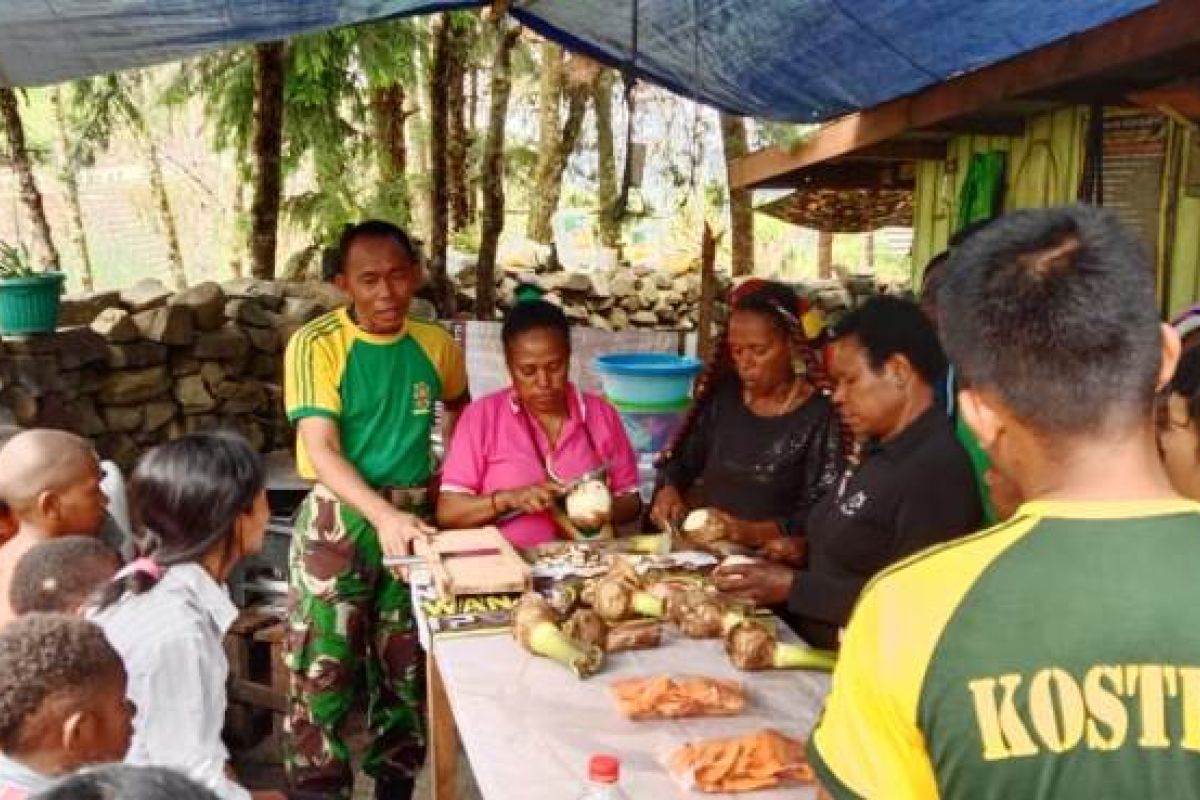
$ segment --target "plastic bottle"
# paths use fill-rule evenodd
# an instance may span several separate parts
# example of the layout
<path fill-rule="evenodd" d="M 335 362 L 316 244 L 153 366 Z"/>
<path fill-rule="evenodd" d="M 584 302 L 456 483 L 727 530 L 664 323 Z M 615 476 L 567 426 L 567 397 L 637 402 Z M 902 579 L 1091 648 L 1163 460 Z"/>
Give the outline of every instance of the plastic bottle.
<path fill-rule="evenodd" d="M 620 776 L 620 761 L 617 757 L 610 755 L 593 755 L 589 762 L 589 778 L 587 788 L 578 800 L 629 800 L 628 796 L 620 788 L 618 784 Z"/>

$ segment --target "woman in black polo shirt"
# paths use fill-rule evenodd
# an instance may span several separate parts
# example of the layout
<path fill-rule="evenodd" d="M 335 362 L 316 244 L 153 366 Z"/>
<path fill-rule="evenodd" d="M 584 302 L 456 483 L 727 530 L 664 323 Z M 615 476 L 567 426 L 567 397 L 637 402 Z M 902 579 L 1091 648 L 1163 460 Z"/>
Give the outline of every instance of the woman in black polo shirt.
<path fill-rule="evenodd" d="M 718 569 L 713 580 L 721 591 L 766 605 L 784 606 L 798 633 L 814 646 L 833 648 L 863 587 L 880 570 L 920 549 L 974 531 L 981 525 L 982 511 L 970 461 L 944 412 L 937 406 L 934 383 L 947 367 L 935 331 L 916 305 L 893 297 L 876 297 L 843 319 L 832 333 L 831 374 L 836 383 L 834 401 L 842 417 L 861 444 L 859 460 L 819 502 L 807 519 L 807 561 L 799 571 L 765 562 Z"/>

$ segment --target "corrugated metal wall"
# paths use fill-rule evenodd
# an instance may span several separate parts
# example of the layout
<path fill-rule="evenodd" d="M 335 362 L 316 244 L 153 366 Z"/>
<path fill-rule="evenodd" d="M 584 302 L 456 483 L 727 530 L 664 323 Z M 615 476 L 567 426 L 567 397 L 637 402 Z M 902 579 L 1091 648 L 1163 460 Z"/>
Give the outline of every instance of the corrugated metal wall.
<path fill-rule="evenodd" d="M 957 210 L 956 203 L 971 154 L 1001 149 L 1009 153 L 1006 209 L 1041 207 L 1072 202 L 1075 198 L 1082 170 L 1088 111 L 1086 107 L 1070 107 L 1028 118 L 1025 134 L 1019 137 L 959 136 L 950 141 L 947 159 L 941 162 L 923 162 L 918 166 L 914 216 L 913 266 L 915 286 L 927 261 L 946 247 Z M 1200 299 L 1200 162 L 1200 153 L 1192 144 L 1200 137 L 1195 128 L 1174 121 L 1170 124 L 1163 188 L 1162 241 L 1171 241 L 1155 255 L 1159 270 L 1160 301 L 1165 315 L 1171 316 Z M 1191 189 L 1196 195 L 1189 194 L 1187 177 L 1190 169 L 1198 176 Z"/>

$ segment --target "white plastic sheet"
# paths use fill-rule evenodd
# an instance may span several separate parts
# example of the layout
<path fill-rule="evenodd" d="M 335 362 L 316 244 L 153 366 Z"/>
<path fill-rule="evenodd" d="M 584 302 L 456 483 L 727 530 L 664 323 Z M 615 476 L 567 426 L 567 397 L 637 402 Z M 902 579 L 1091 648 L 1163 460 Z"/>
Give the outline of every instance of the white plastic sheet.
<path fill-rule="evenodd" d="M 658 762 L 662 753 L 689 740 L 745 734 L 770 726 L 790 736 L 808 738 L 829 689 L 829 675 L 802 671 L 743 673 L 732 668 L 718 640 L 683 640 L 673 629 L 662 648 L 611 655 L 602 673 L 581 682 L 557 662 L 528 655 L 507 635 L 435 639 L 434 650 L 466 752 L 484 800 L 571 800 L 579 795 L 585 783 L 589 756 L 599 753 L 613 753 L 622 761 L 621 787 L 632 798 L 715 798 L 759 800 L 814 800 L 816 788 L 792 786 L 738 795 L 692 793 L 681 789 Z M 607 687 L 614 679 L 663 673 L 708 675 L 742 680 L 748 692 L 747 711 L 736 717 L 635 722 L 622 718 Z"/>

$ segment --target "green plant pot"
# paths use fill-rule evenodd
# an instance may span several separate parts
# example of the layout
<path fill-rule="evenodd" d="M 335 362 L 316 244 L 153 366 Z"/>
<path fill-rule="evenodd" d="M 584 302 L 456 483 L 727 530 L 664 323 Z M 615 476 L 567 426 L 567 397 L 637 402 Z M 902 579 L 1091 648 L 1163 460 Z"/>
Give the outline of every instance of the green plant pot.
<path fill-rule="evenodd" d="M 60 301 L 66 274 L 59 272 L 49 272 L 26 277 L 0 278 L 0 335 L 23 335 L 52 332 L 56 330 Z"/>

